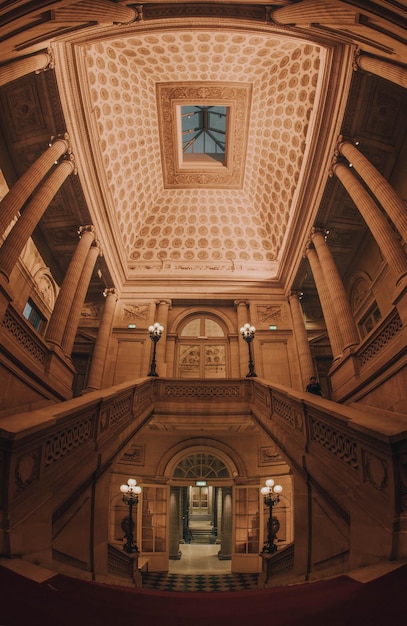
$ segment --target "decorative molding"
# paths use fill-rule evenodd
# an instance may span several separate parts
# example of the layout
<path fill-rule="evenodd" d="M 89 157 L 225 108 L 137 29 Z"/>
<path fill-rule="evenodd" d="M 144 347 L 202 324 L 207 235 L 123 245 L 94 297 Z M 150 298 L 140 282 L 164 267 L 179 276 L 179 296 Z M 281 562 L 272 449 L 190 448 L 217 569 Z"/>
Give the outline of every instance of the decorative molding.
<path fill-rule="evenodd" d="M 140 446 L 132 445 L 121 457 L 119 462 L 128 464 L 141 466 L 145 464 L 145 451 L 144 446 Z"/>
<path fill-rule="evenodd" d="M 274 464 L 277 462 L 281 462 L 281 457 L 277 448 L 275 445 L 270 445 L 268 446 L 260 447 L 258 451 L 258 462 L 259 466 L 269 466 Z"/>
<path fill-rule="evenodd" d="M 156 88 L 161 145 L 171 149 L 162 154 L 162 161 L 164 181 L 164 188 L 242 188 L 244 180 L 248 128 L 251 108 L 252 85 L 240 83 L 186 82 L 184 83 L 159 83 Z M 228 117 L 226 162 L 224 167 L 217 162 L 213 165 L 205 163 L 204 169 L 185 162 L 180 163 L 177 117 L 178 108 L 185 105 L 224 106 L 228 108 Z"/>

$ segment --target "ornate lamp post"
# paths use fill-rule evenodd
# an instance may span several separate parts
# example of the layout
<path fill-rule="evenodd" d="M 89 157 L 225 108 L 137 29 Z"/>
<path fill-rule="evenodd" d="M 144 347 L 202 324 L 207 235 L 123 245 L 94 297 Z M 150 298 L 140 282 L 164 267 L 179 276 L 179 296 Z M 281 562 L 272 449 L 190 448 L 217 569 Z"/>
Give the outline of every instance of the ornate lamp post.
<path fill-rule="evenodd" d="M 164 330 L 164 327 L 158 323 L 154 323 L 154 325 L 149 326 L 149 336 L 153 343 L 153 353 L 151 362 L 150 369 L 148 376 L 158 376 L 158 373 L 156 371 L 156 345 L 158 341 L 159 341 Z"/>
<path fill-rule="evenodd" d="M 255 331 L 256 331 L 255 327 L 247 323 L 240 328 L 240 332 L 244 340 L 247 342 L 249 355 L 249 361 L 248 365 L 249 367 L 249 371 L 246 377 L 258 377 L 254 370 L 254 366 L 252 358 L 251 347 L 251 343 L 253 340 L 255 335 Z"/>
<path fill-rule="evenodd" d="M 269 509 L 269 518 L 267 528 L 268 532 L 267 541 L 264 545 L 262 552 L 272 554 L 277 551 L 277 547 L 274 543 L 275 537 L 280 527 L 278 519 L 272 517 L 272 513 L 273 507 L 277 505 L 280 499 L 279 496 L 283 489 L 281 485 L 275 485 L 275 481 L 272 479 L 267 479 L 264 487 L 261 488 L 261 493 L 264 497 L 264 503 Z"/>
<path fill-rule="evenodd" d="M 132 510 L 133 506 L 137 506 L 139 498 L 139 494 L 141 493 L 141 487 L 137 485 L 137 481 L 133 478 L 129 478 L 126 484 L 121 484 L 120 489 L 123 501 L 129 506 L 129 513 L 128 524 L 126 528 L 126 542 L 123 546 L 124 551 L 128 553 L 139 552 L 139 550 L 133 538 L 133 527 Z"/>

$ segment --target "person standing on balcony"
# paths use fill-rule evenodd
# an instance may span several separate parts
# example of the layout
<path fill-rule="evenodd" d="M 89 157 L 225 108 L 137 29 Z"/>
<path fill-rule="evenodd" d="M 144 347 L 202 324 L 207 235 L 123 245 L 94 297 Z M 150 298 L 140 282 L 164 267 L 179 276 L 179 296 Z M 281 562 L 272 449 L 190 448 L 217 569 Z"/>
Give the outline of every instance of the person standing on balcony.
<path fill-rule="evenodd" d="M 311 376 L 310 381 L 306 388 L 306 391 L 315 395 L 323 396 L 322 390 L 320 384 L 315 376 Z"/>

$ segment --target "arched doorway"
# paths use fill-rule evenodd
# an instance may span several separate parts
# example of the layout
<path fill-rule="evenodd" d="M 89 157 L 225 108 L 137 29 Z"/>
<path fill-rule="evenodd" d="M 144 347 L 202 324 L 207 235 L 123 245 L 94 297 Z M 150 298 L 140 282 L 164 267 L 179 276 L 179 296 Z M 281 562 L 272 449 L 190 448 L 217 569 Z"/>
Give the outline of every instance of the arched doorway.
<path fill-rule="evenodd" d="M 177 344 L 177 357 L 175 361 L 178 367 L 174 375 L 178 378 L 224 378 L 230 376 L 230 362 L 228 334 L 224 322 L 209 312 L 197 312 L 196 314 L 188 316 L 180 325 L 177 331 L 178 335 Z"/>
<path fill-rule="evenodd" d="M 173 470 L 173 484 L 170 491 L 170 557 L 169 572 L 215 571 L 220 572 L 231 572 L 232 520 L 232 477 L 226 463 L 214 453 L 200 450 L 189 453 L 180 459 Z"/>

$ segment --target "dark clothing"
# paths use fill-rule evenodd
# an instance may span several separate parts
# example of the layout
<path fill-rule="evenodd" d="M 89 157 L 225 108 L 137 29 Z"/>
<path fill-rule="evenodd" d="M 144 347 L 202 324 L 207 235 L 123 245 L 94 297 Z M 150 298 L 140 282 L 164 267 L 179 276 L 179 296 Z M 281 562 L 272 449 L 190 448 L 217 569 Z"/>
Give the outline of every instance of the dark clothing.
<path fill-rule="evenodd" d="M 315 382 L 308 384 L 306 388 L 306 391 L 312 393 L 312 394 L 321 396 L 323 395 L 322 392 L 319 382 Z"/>

